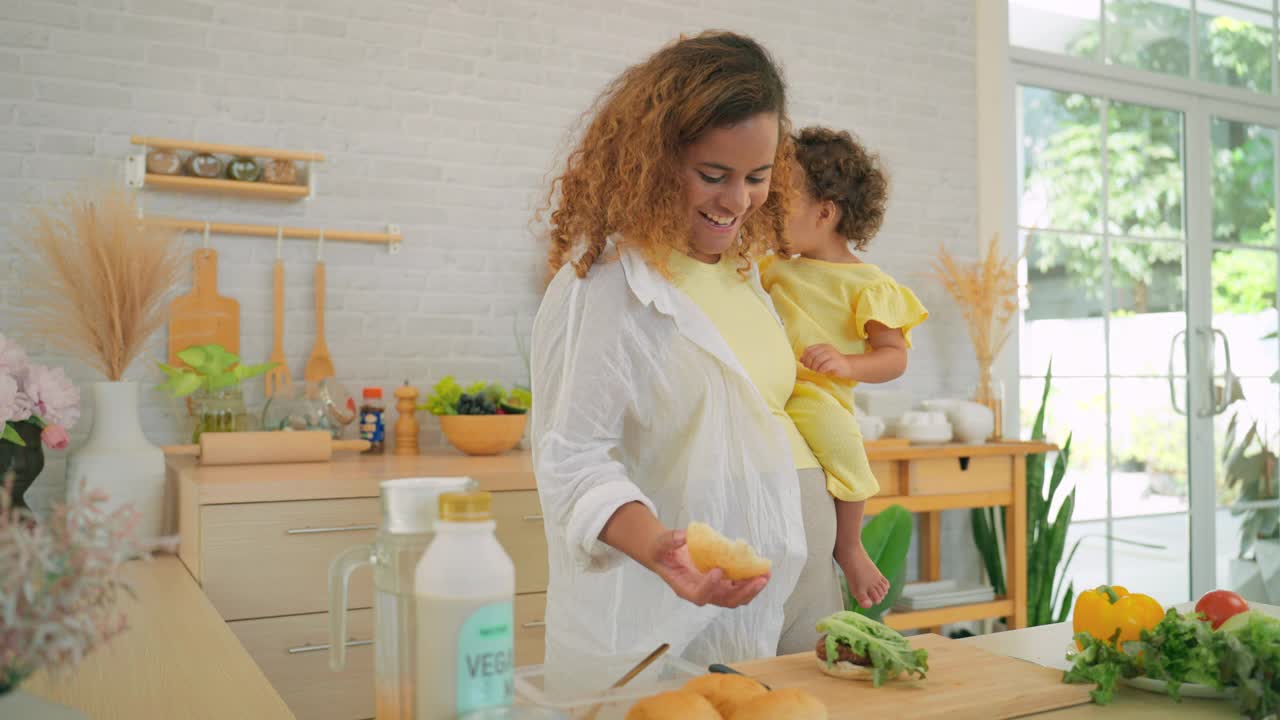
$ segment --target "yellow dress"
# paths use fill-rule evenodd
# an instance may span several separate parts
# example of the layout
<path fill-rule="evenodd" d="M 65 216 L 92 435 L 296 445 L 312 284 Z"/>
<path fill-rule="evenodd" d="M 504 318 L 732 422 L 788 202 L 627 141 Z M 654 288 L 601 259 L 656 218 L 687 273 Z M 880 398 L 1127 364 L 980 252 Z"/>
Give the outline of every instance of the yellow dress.
<path fill-rule="evenodd" d="M 686 294 L 708 317 L 723 337 L 752 382 L 760 392 L 769 410 L 782 424 L 790 440 L 797 469 L 816 468 L 820 465 L 786 410 L 795 382 L 794 359 L 790 354 L 786 333 L 768 309 L 766 300 L 753 288 L 754 280 L 738 273 L 738 260 L 724 259 L 714 264 L 703 263 L 682 253 L 671 253 L 668 261 L 676 287 Z"/>
<path fill-rule="evenodd" d="M 760 263 L 762 282 L 783 322 L 796 360 L 797 384 L 785 408 L 826 473 L 828 491 L 839 501 L 861 501 L 876 494 L 880 488 L 869 467 L 859 428 L 854 418 L 853 387 L 858 383 L 815 373 L 798 362 L 804 350 L 812 345 L 829 344 L 846 354 L 860 354 L 869 349 L 865 324 L 872 320 L 902 331 L 909 348 L 911 330 L 928 318 L 928 312 L 911 290 L 900 285 L 877 266 L 865 263 L 836 263 L 800 257 L 787 261 L 770 256 Z"/>

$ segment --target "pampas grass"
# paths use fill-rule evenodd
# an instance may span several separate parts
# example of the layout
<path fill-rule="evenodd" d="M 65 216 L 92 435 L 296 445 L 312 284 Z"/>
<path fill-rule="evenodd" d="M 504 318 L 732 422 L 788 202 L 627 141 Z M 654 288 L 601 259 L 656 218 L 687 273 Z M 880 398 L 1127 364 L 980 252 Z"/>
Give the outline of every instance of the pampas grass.
<path fill-rule="evenodd" d="M 957 262 L 944 247 L 940 248 L 928 275 L 941 283 L 946 291 L 957 303 L 967 324 L 970 339 L 975 351 L 980 375 L 975 400 L 989 406 L 999 402 L 992 385 L 992 365 L 1012 334 L 1012 321 L 1019 309 L 1018 299 L 1017 258 L 1006 258 L 999 252 L 999 237 L 996 233 L 987 245 L 985 255 L 972 264 Z M 992 407 L 997 417 L 996 432 L 1000 427 L 1000 408 Z"/>
<path fill-rule="evenodd" d="M 178 284 L 187 266 L 180 230 L 141 223 L 134 194 L 121 188 L 97 187 L 67 195 L 48 207 L 31 210 L 27 223 L 18 229 L 19 251 L 26 257 L 21 272 L 29 296 L 36 299 L 22 309 L 28 332 L 94 367 L 110 381 L 119 381 L 132 361 L 143 351 L 146 340 L 165 323 L 167 295 Z"/>

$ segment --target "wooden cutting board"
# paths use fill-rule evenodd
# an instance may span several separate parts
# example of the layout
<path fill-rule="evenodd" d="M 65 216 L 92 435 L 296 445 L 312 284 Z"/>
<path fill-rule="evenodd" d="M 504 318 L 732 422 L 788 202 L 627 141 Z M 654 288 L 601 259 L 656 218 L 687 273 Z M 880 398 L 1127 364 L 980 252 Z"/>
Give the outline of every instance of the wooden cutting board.
<path fill-rule="evenodd" d="M 869 681 L 840 680 L 820 673 L 814 652 L 734 664 L 734 668 L 775 688 L 799 687 L 811 692 L 826 704 L 832 720 L 865 720 L 869 718 L 895 718 L 963 720 L 996 720 L 1019 717 L 1089 703 L 1092 684 L 1062 684 L 1062 672 L 1006 656 L 997 655 L 935 634 L 926 634 L 910 637 L 912 646 L 929 650 L 929 669 L 925 680 L 895 681 L 874 689 Z"/>
<path fill-rule="evenodd" d="M 176 353 L 193 345 L 217 343 L 232 353 L 239 354 L 240 324 L 240 310 L 238 301 L 217 294 L 217 253 L 211 248 L 198 248 L 194 253 L 193 287 L 190 293 L 174 299 L 170 306 L 168 345 L 168 362 L 175 366 L 183 366 Z"/>

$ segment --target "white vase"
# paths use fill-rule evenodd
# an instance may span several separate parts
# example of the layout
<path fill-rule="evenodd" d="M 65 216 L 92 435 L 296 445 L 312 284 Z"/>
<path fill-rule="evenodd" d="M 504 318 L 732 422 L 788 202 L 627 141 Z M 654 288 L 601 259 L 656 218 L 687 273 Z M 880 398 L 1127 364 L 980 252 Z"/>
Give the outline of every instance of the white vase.
<path fill-rule="evenodd" d="M 83 482 L 87 490 L 103 490 L 108 496 L 107 507 L 113 508 L 132 503 L 140 515 L 138 534 L 144 541 L 160 537 L 168 533 L 167 522 L 165 463 L 163 451 L 148 441 L 141 429 L 138 411 L 138 385 L 132 382 L 100 382 L 93 385 L 94 405 L 93 424 L 87 443 L 70 455 L 67 467 L 68 497 L 75 497 Z"/>

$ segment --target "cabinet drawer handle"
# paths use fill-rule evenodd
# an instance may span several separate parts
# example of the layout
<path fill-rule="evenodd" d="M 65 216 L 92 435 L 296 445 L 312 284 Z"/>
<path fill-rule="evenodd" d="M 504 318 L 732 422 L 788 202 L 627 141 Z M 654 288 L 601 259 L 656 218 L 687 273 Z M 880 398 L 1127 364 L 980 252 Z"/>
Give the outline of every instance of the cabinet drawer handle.
<path fill-rule="evenodd" d="M 285 534 L 292 535 L 342 532 L 377 530 L 377 524 L 366 524 L 364 525 L 356 525 L 337 527 L 308 528 L 288 529 Z"/>
<path fill-rule="evenodd" d="M 545 620 L 537 620 L 539 621 L 534 621 L 523 623 L 521 627 L 526 629 L 545 628 L 546 624 Z"/>
<path fill-rule="evenodd" d="M 306 645 L 287 649 L 287 654 L 299 654 L 313 652 L 326 651 L 331 648 L 331 644 L 322 644 L 320 645 Z M 354 640 L 344 643 L 347 648 L 373 645 L 373 640 Z"/>
<path fill-rule="evenodd" d="M 536 522 L 540 522 L 544 520 L 544 516 L 541 514 L 537 514 L 535 515 L 526 515 L 522 517 L 522 521 Z"/>

